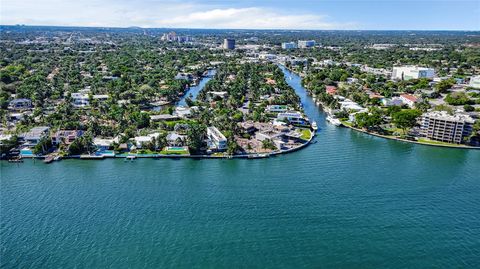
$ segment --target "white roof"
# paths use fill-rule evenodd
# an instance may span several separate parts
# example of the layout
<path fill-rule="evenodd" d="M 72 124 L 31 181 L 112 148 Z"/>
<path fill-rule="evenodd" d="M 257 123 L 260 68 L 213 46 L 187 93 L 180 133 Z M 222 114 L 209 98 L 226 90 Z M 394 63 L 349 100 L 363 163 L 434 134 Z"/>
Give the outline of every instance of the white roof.
<path fill-rule="evenodd" d="M 114 142 L 118 143 L 118 137 L 114 138 L 94 138 L 93 141 L 94 144 L 100 146 L 109 146 Z"/>
<path fill-rule="evenodd" d="M 451 115 L 449 114 L 445 111 L 431 111 L 433 112 L 428 112 L 424 114 L 423 113 L 423 117 L 427 117 L 441 120 L 459 122 L 463 122 L 474 123 L 474 119 L 470 116 L 465 114 L 457 114 Z"/>

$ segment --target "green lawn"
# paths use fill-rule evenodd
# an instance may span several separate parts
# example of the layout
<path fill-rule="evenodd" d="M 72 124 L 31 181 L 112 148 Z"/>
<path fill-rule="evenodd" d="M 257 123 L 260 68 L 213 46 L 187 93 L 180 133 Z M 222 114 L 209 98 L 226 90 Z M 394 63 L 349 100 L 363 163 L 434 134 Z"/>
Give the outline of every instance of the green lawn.
<path fill-rule="evenodd" d="M 188 150 L 165 150 L 165 149 L 161 151 L 160 154 L 167 155 L 186 155 L 190 154 Z"/>
<path fill-rule="evenodd" d="M 444 142 L 431 140 L 423 138 L 418 138 L 418 142 L 428 144 L 437 145 L 441 145 L 457 147 L 463 147 L 463 145 L 456 144 Z"/>
<path fill-rule="evenodd" d="M 310 129 L 300 129 L 301 134 L 302 134 L 300 138 L 304 140 L 309 140 L 311 137 L 311 133 Z"/>

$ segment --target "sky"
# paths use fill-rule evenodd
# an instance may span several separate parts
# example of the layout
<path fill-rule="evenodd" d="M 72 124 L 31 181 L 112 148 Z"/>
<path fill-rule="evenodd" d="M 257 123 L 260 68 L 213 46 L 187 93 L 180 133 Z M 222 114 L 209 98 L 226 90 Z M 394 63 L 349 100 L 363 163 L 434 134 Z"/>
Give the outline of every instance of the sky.
<path fill-rule="evenodd" d="M 45 0 L 0 0 L 0 24 L 5 25 L 23 24 L 31 25 L 80 26 L 122 27 L 138 26 L 143 27 L 168 28 L 248 29 L 293 29 L 356 30 L 480 30 L 480 0 L 255 0 L 232 0 L 228 1 L 208 0 Z"/>

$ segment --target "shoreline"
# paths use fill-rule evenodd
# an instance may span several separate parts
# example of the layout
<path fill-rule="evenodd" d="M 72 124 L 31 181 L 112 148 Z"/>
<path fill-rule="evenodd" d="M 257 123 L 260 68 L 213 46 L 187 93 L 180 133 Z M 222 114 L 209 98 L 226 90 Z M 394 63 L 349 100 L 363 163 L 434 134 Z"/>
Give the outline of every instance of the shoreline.
<path fill-rule="evenodd" d="M 316 131 L 311 129 L 311 136 L 306 142 L 302 144 L 297 147 L 285 150 L 278 150 L 266 153 L 245 154 L 229 155 L 195 155 L 158 154 L 121 154 L 112 156 L 102 155 L 80 155 L 64 156 L 59 159 L 97 160 L 112 159 L 123 159 L 131 161 L 138 158 L 165 159 L 260 159 L 272 157 L 275 157 L 279 155 L 291 153 L 302 149 L 306 147 L 312 143 L 312 141 L 316 135 Z M 41 156 L 22 156 L 19 160 L 28 159 L 33 159 L 44 160 L 48 155 L 43 155 Z M 13 162 L 10 160 L 1 160 L 4 161 Z"/>
<path fill-rule="evenodd" d="M 436 144 L 424 142 L 408 140 L 397 137 L 392 137 L 374 133 L 361 129 L 351 126 L 347 125 L 342 122 L 342 126 L 361 133 L 377 137 L 396 141 L 401 142 L 405 142 L 420 145 L 430 146 L 435 147 L 448 148 L 468 150 L 480 150 L 480 147 L 477 147 L 460 144 L 456 145 Z M 323 113 L 327 114 L 324 109 L 324 104 L 321 102 L 316 100 L 316 97 L 308 92 L 307 89 L 307 94 L 312 98 L 314 102 Z M 291 72 L 301 76 L 289 68 L 286 68 Z"/>
<path fill-rule="evenodd" d="M 362 129 L 357 128 L 352 126 L 346 125 L 342 123 L 342 126 L 361 133 L 381 138 L 397 141 L 401 142 L 405 142 L 420 145 L 421 145 L 446 148 L 461 149 L 466 150 L 470 149 L 475 150 L 480 150 L 480 147 L 476 147 L 468 146 L 460 144 L 457 146 L 453 145 L 433 144 L 427 143 L 425 142 L 415 141 L 404 139 L 397 137 L 392 137 L 379 134 L 370 132 Z"/>

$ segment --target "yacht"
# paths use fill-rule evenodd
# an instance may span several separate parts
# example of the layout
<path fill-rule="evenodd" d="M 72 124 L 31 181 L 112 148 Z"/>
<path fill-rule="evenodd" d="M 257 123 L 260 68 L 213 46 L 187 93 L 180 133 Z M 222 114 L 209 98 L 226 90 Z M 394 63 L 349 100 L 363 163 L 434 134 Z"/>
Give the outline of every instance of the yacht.
<path fill-rule="evenodd" d="M 334 116 L 328 115 L 326 119 L 327 119 L 328 122 L 336 126 L 341 126 L 342 124 L 339 119 L 332 117 Z"/>
<path fill-rule="evenodd" d="M 316 122 L 314 120 L 311 125 L 311 128 L 316 131 L 317 129 L 318 131 L 318 127 Z"/>

